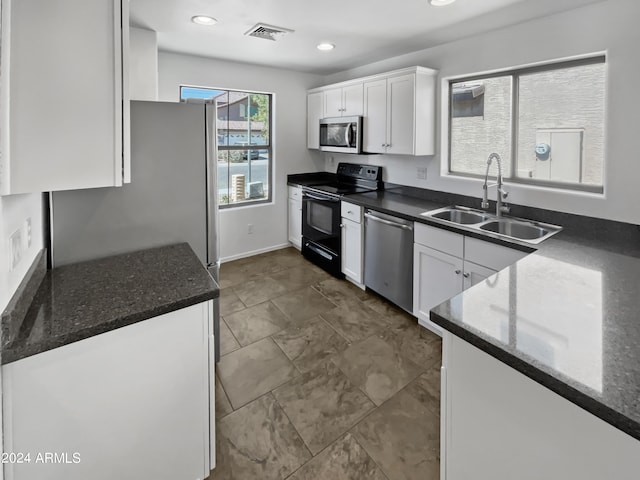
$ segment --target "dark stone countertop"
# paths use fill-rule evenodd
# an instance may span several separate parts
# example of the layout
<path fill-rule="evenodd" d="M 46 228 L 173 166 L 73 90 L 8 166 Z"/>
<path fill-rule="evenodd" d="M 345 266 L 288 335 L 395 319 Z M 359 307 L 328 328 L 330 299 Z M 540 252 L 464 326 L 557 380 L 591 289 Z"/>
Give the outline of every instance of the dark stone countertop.
<path fill-rule="evenodd" d="M 186 242 L 182 243 L 103 258 L 60 267 L 47 272 L 24 317 L 3 315 L 3 330 L 2 365 L 14 361 L 192 305 L 219 297 L 219 288 Z M 4 322 L 15 322 L 10 325 Z"/>
<path fill-rule="evenodd" d="M 287 184 L 291 186 L 296 186 L 300 187 L 307 186 L 320 185 L 324 183 L 335 181 L 336 177 L 337 178 L 335 173 L 325 172 L 309 172 L 311 173 L 291 174 L 287 175 Z"/>
<path fill-rule="evenodd" d="M 640 229 L 634 225 L 567 216 L 565 230 L 539 244 L 526 247 L 534 253 L 431 310 L 432 321 L 640 441 L 640 288 Z M 419 213 L 445 206 L 451 202 L 431 201 L 385 191 L 347 196 L 343 200 L 412 220 L 444 227 L 441 223 L 432 221 Z M 472 234 L 476 237 L 526 250 L 523 243 L 499 240 L 488 235 Z M 446 225 L 449 230 L 469 235 L 469 231 Z M 541 221 L 548 219 L 529 217 Z"/>

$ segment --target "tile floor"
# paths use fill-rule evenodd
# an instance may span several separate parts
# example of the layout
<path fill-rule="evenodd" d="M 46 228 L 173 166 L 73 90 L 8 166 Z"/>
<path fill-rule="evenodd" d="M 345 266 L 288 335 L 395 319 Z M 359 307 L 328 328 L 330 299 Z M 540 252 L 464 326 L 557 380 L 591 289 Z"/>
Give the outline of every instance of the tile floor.
<path fill-rule="evenodd" d="M 308 262 L 293 247 L 223 264 L 221 270 L 221 358 L 216 374 L 217 466 L 210 480 L 262 480 L 279 479 L 302 480 L 437 480 L 439 476 L 439 372 L 441 360 L 441 340 L 418 325 L 415 319 L 374 294 L 362 291 L 348 282 L 336 279 Z"/>

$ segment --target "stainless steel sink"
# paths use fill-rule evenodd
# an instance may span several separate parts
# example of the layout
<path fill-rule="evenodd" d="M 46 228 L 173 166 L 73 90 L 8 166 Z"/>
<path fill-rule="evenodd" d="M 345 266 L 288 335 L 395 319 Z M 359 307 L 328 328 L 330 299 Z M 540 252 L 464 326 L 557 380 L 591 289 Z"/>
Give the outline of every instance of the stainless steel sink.
<path fill-rule="evenodd" d="M 481 223 L 493 218 L 483 212 L 463 207 L 446 207 L 441 209 L 422 213 L 423 215 L 459 224 L 468 225 Z"/>
<path fill-rule="evenodd" d="M 503 219 L 494 221 L 488 222 L 480 226 L 481 230 L 489 231 L 495 233 L 523 240 L 534 240 L 539 239 L 549 234 L 550 230 L 531 224 L 509 219 Z"/>
<path fill-rule="evenodd" d="M 522 241 L 535 244 L 539 243 L 562 230 L 559 226 L 541 223 L 515 217 L 498 217 L 479 210 L 457 206 L 450 206 L 422 213 L 421 215 L 447 223 L 455 223 L 465 230 L 480 231 L 490 234 L 501 236 L 509 239 Z"/>

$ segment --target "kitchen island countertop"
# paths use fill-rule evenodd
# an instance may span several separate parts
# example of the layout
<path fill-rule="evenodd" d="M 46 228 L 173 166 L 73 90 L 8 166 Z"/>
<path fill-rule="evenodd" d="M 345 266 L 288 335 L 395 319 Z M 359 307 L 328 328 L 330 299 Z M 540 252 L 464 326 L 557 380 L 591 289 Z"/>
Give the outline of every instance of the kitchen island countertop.
<path fill-rule="evenodd" d="M 24 316 L 4 313 L 2 320 L 3 344 L 1 361 L 5 364 L 176 310 L 219 297 L 219 288 L 187 243 L 148 249 L 59 267 L 46 272 Z"/>
<path fill-rule="evenodd" d="M 343 200 L 405 218 L 531 252 L 528 256 L 431 310 L 431 320 L 442 327 L 640 441 L 640 292 L 637 287 L 640 276 L 640 231 L 636 226 L 611 222 L 610 229 L 594 229 L 591 220 L 585 218 L 585 228 L 581 231 L 575 225 L 535 246 L 506 240 L 442 224 L 419 214 L 447 205 L 439 202 L 383 191 L 348 196 Z"/>

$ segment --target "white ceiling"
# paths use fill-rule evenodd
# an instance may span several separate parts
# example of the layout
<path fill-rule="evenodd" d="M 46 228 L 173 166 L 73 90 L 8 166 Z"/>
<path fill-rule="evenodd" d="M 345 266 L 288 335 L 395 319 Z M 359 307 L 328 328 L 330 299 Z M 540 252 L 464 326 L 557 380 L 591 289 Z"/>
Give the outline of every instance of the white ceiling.
<path fill-rule="evenodd" d="M 454 4 L 443 7 L 434 7 L 424 0 L 130 0 L 131 26 L 157 31 L 159 49 L 163 50 L 272 66 L 326 75 L 391 57 L 419 50 L 467 36 L 566 10 L 601 0 L 457 0 Z M 245 32 L 259 22 L 295 30 L 277 41 L 243 36 Z M 190 20 L 193 15 L 209 15 L 219 20 L 217 25 L 209 27 L 193 24 Z M 335 43 L 336 47 L 332 52 L 320 52 L 314 47 L 321 42 Z"/>

